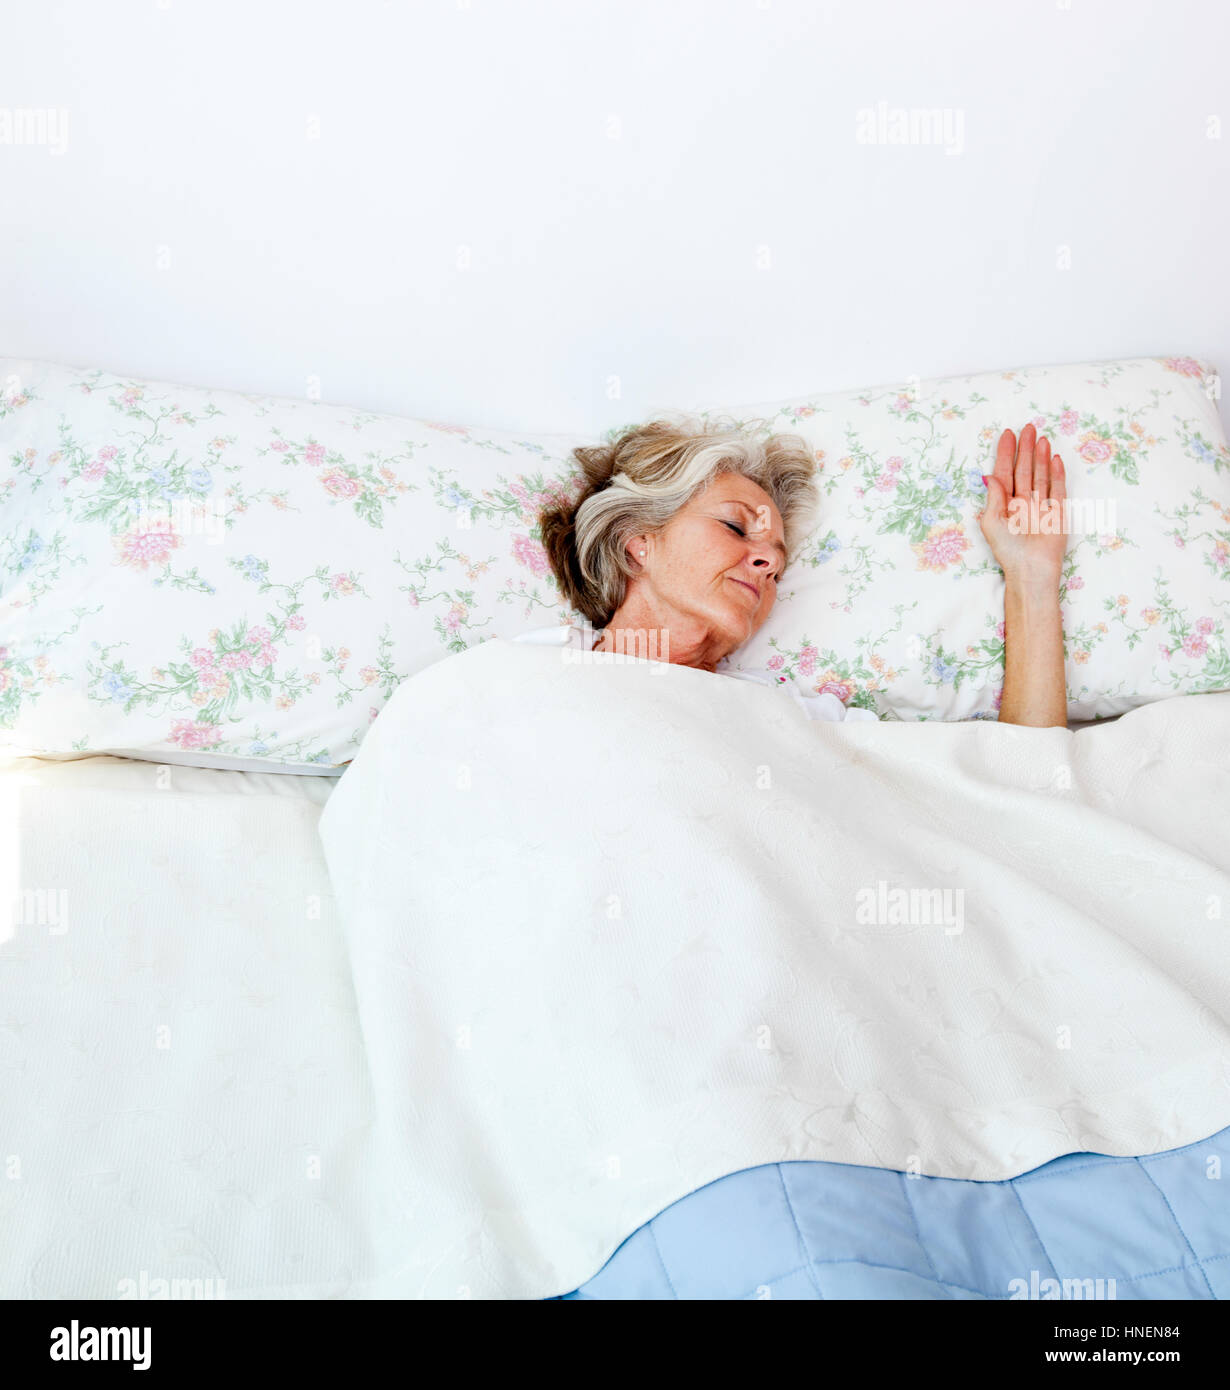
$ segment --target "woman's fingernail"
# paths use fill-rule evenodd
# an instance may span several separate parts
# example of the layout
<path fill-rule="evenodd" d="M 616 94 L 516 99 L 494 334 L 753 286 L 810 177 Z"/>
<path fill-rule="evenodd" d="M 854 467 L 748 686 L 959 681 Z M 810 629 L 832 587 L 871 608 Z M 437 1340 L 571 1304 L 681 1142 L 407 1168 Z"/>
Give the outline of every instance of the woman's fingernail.
<path fill-rule="evenodd" d="M 982 475 L 982 482 L 985 488 L 988 482 L 989 475 Z"/>

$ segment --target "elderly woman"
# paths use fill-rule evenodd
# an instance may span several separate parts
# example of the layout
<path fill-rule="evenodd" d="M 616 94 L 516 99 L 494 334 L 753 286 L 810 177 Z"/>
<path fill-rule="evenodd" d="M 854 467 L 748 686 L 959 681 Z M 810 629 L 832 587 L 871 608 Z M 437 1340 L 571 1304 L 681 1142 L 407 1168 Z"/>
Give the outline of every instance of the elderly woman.
<path fill-rule="evenodd" d="M 728 658 L 762 626 L 774 606 L 778 584 L 817 502 L 812 452 L 799 436 L 779 434 L 762 440 L 738 430 L 658 420 L 626 430 L 608 445 L 574 451 L 584 481 L 575 502 L 547 509 L 541 517 L 542 538 L 563 595 L 598 631 L 576 626 L 536 630 L 517 640 L 644 654 L 711 672 L 778 685 L 784 679 L 766 672 L 735 671 Z M 999 721 L 1038 726 L 1067 725 L 1059 583 L 1066 536 L 1008 524 L 1012 499 L 1039 495 L 1038 517 L 1065 498 L 1063 461 L 1028 423 L 1018 441 L 1010 429 L 1001 434 L 980 525 L 1005 578 L 1005 677 Z M 786 686 L 813 719 L 876 719 L 871 711 L 845 706 L 834 695 L 809 692 L 795 684 Z"/>

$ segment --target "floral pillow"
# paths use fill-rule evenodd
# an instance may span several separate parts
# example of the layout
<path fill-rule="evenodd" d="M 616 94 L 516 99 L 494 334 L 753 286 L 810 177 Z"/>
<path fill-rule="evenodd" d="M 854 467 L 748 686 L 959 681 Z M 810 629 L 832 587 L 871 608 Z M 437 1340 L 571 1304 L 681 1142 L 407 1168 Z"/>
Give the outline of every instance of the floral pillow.
<path fill-rule="evenodd" d="M 538 538 L 537 513 L 546 500 L 573 493 L 572 448 L 592 438 L 512 435 L 316 404 L 135 380 L 103 372 L 0 359 L 0 738 L 33 753 L 114 752 L 203 765 L 336 774 L 354 754 L 367 728 L 402 679 L 472 643 L 575 617 L 562 606 Z M 1054 439 L 1068 466 L 1069 492 L 1118 504 L 1106 532 L 1071 537 L 1064 582 L 1071 717 L 1116 713 L 1147 700 L 1230 685 L 1224 637 L 1230 545 L 1227 449 L 1211 391 L 1212 369 L 1187 357 L 1010 372 L 835 395 L 735 412 L 766 417 L 748 427 L 803 433 L 821 462 L 822 509 L 769 622 L 736 663 L 785 671 L 890 718 L 993 717 L 1003 673 L 1002 580 L 974 518 L 997 432 L 1032 419 Z"/>
<path fill-rule="evenodd" d="M 552 623 L 563 612 L 536 529 L 537 511 L 549 497 L 567 494 L 572 447 L 593 439 L 502 434 L 317 404 L 168 385 L 37 362 L 0 359 L 0 513 L 0 738 L 30 752 L 108 751 L 213 766 L 338 774 L 401 679 L 485 638 Z"/>
<path fill-rule="evenodd" d="M 1103 718 L 1167 696 L 1230 688 L 1226 635 L 1230 590 L 1230 456 L 1217 408 L 1219 381 L 1213 366 L 1189 357 L 1163 357 L 996 372 L 833 394 L 725 412 L 756 431 L 800 433 L 816 451 L 822 496 L 819 520 L 782 585 L 771 620 L 735 657 L 742 669 L 770 667 L 891 718 L 995 718 L 1002 692 L 1004 652 L 1003 578 L 977 523 L 1000 432 L 1033 422 L 1064 460 L 1069 501 L 1068 540 L 1061 589 L 1070 720 Z"/>

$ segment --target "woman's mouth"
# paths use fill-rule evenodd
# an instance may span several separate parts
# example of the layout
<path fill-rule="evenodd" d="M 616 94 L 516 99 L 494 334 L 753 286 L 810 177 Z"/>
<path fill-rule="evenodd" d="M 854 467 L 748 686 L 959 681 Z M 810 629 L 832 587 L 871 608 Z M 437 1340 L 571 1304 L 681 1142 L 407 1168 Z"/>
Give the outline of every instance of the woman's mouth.
<path fill-rule="evenodd" d="M 739 585 L 749 592 L 758 603 L 760 595 L 758 590 L 751 583 L 731 577 L 732 581 Z"/>

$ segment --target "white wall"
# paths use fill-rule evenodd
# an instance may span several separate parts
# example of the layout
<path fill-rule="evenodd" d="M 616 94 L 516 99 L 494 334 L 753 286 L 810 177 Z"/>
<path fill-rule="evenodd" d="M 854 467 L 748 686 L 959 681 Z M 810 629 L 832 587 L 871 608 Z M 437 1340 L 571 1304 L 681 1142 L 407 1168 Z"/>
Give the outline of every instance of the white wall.
<path fill-rule="evenodd" d="M 1227 281 L 1230 7 L 1207 0 L 919 0 L 386 0 L 7 0 L 0 15 L 0 107 L 67 109 L 67 148 L 0 143 L 0 351 L 170 380 L 302 396 L 317 376 L 323 400 L 495 427 L 590 431 L 636 419 L 655 406 L 723 405 L 977 369 L 1133 355 L 1192 352 L 1230 371 L 1230 285 Z M 856 113 L 878 104 L 959 112 L 962 146 L 860 144 Z M 1227 123 L 1226 139 L 1207 138 L 1212 116 Z"/>

